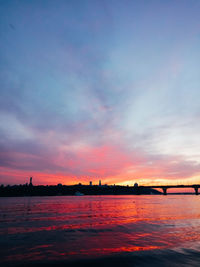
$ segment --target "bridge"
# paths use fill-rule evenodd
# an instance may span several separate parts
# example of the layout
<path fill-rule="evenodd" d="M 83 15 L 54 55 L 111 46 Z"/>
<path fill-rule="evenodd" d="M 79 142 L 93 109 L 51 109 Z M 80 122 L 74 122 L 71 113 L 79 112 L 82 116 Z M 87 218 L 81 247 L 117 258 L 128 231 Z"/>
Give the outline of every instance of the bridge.
<path fill-rule="evenodd" d="M 153 186 L 138 186 L 138 188 L 146 188 L 157 189 L 161 189 L 163 190 L 163 194 L 166 195 L 167 195 L 167 189 L 172 188 L 193 188 L 195 192 L 196 196 L 197 195 L 199 194 L 198 190 L 200 187 L 200 185 L 198 184 L 194 184 L 196 185 L 163 185 L 155 186 L 157 185 Z"/>

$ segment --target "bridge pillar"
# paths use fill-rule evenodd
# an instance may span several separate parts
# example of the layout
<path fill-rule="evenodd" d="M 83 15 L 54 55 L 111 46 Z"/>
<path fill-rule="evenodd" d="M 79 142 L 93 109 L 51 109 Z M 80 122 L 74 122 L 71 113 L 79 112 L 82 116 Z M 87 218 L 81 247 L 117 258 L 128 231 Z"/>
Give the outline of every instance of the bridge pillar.
<path fill-rule="evenodd" d="M 198 194 L 198 187 L 194 187 L 195 193 L 197 196 Z"/>
<path fill-rule="evenodd" d="M 166 195 L 167 195 L 167 189 L 168 188 L 164 187 L 161 189 L 163 190 L 163 194 Z"/>

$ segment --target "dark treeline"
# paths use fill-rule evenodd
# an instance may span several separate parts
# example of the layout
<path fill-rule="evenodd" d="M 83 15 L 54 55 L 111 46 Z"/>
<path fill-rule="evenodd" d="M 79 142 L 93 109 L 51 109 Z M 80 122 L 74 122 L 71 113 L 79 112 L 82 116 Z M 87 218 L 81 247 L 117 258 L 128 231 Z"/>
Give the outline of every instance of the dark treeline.
<path fill-rule="evenodd" d="M 70 195 L 129 195 L 152 194 L 163 194 L 158 191 L 154 189 L 144 188 L 140 187 L 124 186 L 101 186 L 95 185 L 91 186 L 87 185 L 74 185 L 70 186 L 62 185 L 53 186 L 53 185 L 48 186 L 39 185 L 41 186 L 19 185 L 15 185 L 13 186 L 0 186 L 0 197 L 13 196 L 47 196 Z"/>

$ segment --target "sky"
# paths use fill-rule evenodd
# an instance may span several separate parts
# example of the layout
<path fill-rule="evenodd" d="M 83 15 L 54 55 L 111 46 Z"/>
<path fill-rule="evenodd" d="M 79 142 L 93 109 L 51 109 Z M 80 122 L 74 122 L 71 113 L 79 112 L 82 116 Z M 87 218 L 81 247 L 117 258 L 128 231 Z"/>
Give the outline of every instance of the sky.
<path fill-rule="evenodd" d="M 102 183 L 131 185 L 136 182 L 143 185 L 168 184 L 193 184 L 200 183 L 200 21 L 200 1 L 196 0 L 149 1 L 137 0 L 79 0 L 55 1 L 0 0 L 0 184 L 23 184 L 28 182 L 28 177 L 33 176 L 33 184 L 75 184 L 79 182 L 87 184 L 92 180 L 94 185 L 101 178 Z"/>

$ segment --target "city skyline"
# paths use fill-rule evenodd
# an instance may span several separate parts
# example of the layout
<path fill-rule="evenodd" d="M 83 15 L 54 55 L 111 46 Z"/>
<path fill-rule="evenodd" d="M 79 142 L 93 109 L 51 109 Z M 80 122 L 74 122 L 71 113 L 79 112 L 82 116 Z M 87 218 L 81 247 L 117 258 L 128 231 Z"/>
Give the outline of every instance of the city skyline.
<path fill-rule="evenodd" d="M 0 53 L 0 80 L 1 84 L 0 117 L 0 184 L 23 184 L 27 177 L 33 176 L 34 184 L 75 184 L 79 182 L 87 184 L 92 180 L 101 180 L 103 184 L 174 184 L 200 184 L 200 141 L 199 137 L 200 127 L 200 92 L 199 87 L 200 81 L 199 66 L 200 26 L 199 19 L 200 1 L 58 1 L 25 1 L 0 1 L 0 32 L 1 36 Z"/>

